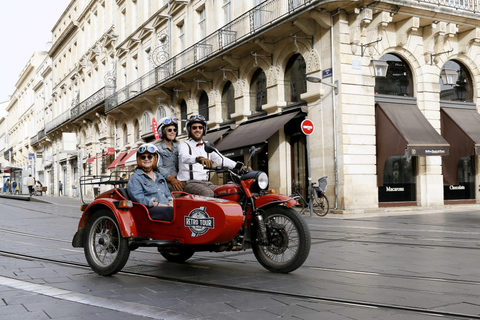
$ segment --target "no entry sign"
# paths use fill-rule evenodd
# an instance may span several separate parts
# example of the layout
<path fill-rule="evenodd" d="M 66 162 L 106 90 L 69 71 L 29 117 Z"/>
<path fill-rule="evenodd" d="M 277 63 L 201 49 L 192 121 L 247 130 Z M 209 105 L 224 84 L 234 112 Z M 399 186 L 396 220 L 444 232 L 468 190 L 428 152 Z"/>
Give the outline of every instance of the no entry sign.
<path fill-rule="evenodd" d="M 312 121 L 308 119 L 304 119 L 301 124 L 301 128 L 302 132 L 306 135 L 311 135 L 314 131 L 314 125 Z"/>

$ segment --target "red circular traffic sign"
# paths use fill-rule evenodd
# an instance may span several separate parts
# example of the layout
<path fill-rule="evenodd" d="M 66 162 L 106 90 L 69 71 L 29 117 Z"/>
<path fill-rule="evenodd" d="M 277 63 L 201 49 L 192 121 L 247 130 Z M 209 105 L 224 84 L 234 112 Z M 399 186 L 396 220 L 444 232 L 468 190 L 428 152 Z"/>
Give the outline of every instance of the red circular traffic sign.
<path fill-rule="evenodd" d="M 306 135 L 311 135 L 314 131 L 314 125 L 312 121 L 308 119 L 304 119 L 301 124 L 301 128 L 302 132 Z"/>

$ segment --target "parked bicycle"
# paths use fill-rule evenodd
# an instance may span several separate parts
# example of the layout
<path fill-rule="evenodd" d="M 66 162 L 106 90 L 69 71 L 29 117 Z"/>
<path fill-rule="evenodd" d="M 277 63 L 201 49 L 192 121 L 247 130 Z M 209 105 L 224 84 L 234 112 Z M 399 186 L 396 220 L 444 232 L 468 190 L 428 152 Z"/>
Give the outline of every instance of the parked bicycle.
<path fill-rule="evenodd" d="M 327 186 L 327 176 L 322 176 L 318 181 L 318 186 L 316 186 L 316 183 L 311 183 L 311 187 L 309 191 L 308 201 L 304 198 L 300 191 L 300 186 L 293 179 L 292 184 L 292 188 L 293 194 L 289 196 L 294 199 L 299 203 L 298 207 L 301 208 L 301 215 L 307 210 L 312 214 L 314 213 L 319 216 L 325 216 L 329 211 L 329 201 L 325 194 Z"/>

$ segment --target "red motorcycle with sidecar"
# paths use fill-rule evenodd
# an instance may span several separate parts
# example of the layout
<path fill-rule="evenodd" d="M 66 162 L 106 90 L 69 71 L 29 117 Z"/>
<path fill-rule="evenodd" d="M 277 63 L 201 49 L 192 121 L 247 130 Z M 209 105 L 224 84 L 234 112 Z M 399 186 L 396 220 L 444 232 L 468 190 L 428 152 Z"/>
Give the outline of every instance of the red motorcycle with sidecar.
<path fill-rule="evenodd" d="M 293 271 L 300 267 L 307 258 L 310 250 L 311 240 L 308 226 L 304 219 L 291 207 L 298 203 L 286 195 L 267 193 L 268 177 L 265 172 L 249 170 L 241 166 L 231 169 L 220 166 L 210 169 L 211 171 L 230 174 L 232 181 L 215 189 L 215 198 L 198 196 L 181 192 L 173 192 L 174 217 L 172 221 L 153 220 L 147 208 L 142 204 L 130 201 L 126 188 L 115 188 L 101 194 L 92 202 L 81 206 L 83 213 L 76 233 L 72 242 L 73 247 L 83 247 L 88 265 L 98 274 L 107 276 L 119 272 L 125 265 L 131 252 L 139 247 L 157 247 L 161 255 L 170 262 L 185 262 L 196 252 L 202 251 L 219 252 L 251 249 L 259 263 L 271 272 L 286 273 Z M 114 186 L 126 182 L 107 177 L 83 176 L 80 185 L 109 184 Z M 218 152 L 211 143 L 206 142 L 206 152 Z M 256 151 L 252 146 L 250 159 Z"/>

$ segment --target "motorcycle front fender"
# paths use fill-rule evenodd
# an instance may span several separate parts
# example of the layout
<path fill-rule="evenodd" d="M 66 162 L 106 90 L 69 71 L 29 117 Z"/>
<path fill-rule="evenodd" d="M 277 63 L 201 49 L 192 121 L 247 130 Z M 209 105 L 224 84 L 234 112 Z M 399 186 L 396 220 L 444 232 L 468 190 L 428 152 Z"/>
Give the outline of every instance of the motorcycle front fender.
<path fill-rule="evenodd" d="M 279 205 L 281 204 L 290 207 L 297 204 L 296 200 L 293 199 L 285 195 L 279 194 L 267 194 L 257 198 L 255 201 L 255 205 L 256 209 L 263 208 L 273 205 Z"/>

